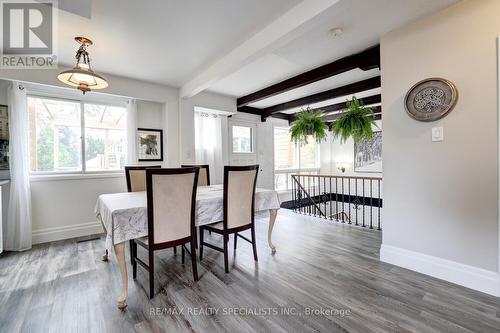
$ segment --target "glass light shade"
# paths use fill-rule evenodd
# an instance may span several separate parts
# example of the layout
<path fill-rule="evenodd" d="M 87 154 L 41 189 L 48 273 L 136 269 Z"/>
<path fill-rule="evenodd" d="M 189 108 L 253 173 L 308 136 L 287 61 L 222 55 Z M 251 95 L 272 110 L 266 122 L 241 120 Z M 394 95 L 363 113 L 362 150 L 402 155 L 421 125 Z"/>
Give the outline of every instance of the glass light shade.
<path fill-rule="evenodd" d="M 106 88 L 108 84 L 105 78 L 91 70 L 84 67 L 80 65 L 70 70 L 64 71 L 58 75 L 58 79 L 66 84 L 76 87 L 84 92 L 97 89 L 101 89 Z"/>

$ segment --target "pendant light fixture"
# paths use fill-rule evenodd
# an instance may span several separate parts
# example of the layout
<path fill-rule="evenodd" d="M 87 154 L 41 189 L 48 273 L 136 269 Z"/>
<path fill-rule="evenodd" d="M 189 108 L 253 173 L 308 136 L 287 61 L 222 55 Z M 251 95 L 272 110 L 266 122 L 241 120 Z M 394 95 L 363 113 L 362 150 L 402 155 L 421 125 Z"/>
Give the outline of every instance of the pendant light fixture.
<path fill-rule="evenodd" d="M 88 46 L 93 44 L 91 40 L 85 37 L 75 37 L 75 41 L 79 43 L 80 47 L 76 53 L 76 66 L 72 69 L 62 72 L 58 75 L 58 79 L 68 85 L 75 87 L 83 92 L 83 94 L 92 90 L 105 88 L 109 85 L 104 77 L 98 74 L 91 69 L 89 55 L 86 49 Z"/>

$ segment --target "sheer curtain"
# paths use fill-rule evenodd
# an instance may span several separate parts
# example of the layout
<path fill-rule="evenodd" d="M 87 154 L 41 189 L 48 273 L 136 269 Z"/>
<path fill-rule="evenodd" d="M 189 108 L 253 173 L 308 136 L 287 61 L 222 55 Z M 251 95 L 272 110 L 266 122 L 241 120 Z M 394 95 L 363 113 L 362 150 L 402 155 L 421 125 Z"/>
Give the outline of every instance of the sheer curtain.
<path fill-rule="evenodd" d="M 28 116 L 26 92 L 23 86 L 14 81 L 8 92 L 9 108 L 9 130 L 11 138 L 10 143 L 10 173 L 11 177 L 10 190 L 10 196 L 6 229 L 5 250 L 16 251 L 23 251 L 31 248 L 32 244 L 31 198 L 30 184 L 29 179 L 29 153 L 28 149 L 29 123 Z"/>
<path fill-rule="evenodd" d="M 137 104 L 135 100 L 129 100 L 127 103 L 127 136 L 127 165 L 135 165 L 138 163 L 137 158 L 137 145 L 136 141 L 137 119 Z"/>
<path fill-rule="evenodd" d="M 222 135 L 221 116 L 213 113 L 195 112 L 195 156 L 197 164 L 209 164 L 210 168 L 210 179 L 212 184 L 221 184 L 223 180 L 223 165 L 222 142 Z"/>

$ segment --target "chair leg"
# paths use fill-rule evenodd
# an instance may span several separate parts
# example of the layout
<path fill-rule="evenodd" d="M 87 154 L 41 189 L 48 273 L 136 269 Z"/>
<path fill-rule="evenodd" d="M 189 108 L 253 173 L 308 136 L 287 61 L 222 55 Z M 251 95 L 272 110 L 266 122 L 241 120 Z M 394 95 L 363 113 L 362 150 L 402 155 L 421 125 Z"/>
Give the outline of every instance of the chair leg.
<path fill-rule="evenodd" d="M 194 233 L 195 244 L 195 248 L 198 248 L 198 237 L 199 229 L 200 229 L 199 227 L 195 227 L 194 230 L 195 235 Z"/>
<path fill-rule="evenodd" d="M 200 249 L 199 247 L 200 253 L 200 262 L 203 258 L 203 251 L 204 235 L 204 228 L 200 228 Z"/>
<path fill-rule="evenodd" d="M 137 260 L 136 262 L 137 254 L 137 245 L 134 240 L 131 240 L 130 244 L 131 250 L 131 257 L 132 267 L 133 275 L 132 273 L 133 279 L 135 279 L 137 278 Z"/>
<path fill-rule="evenodd" d="M 198 281 L 199 280 L 198 275 L 197 266 L 196 249 L 195 243 L 196 239 L 195 237 L 194 241 L 195 242 L 191 241 L 191 253 L 192 269 L 193 273 L 194 281 Z"/>
<path fill-rule="evenodd" d="M 258 261 L 257 255 L 256 242 L 255 232 L 255 228 L 254 224 L 251 228 L 252 240 L 253 252 L 254 256 L 254 260 L 257 261 Z"/>
<path fill-rule="evenodd" d="M 177 248 L 176 245 L 173 249 L 174 253 L 175 256 L 177 253 Z"/>
<path fill-rule="evenodd" d="M 149 249 L 149 274 L 150 294 L 150 299 L 154 297 L 154 253 L 152 249 Z"/>
<path fill-rule="evenodd" d="M 224 261 L 225 273 L 229 273 L 228 262 L 228 244 L 229 236 L 228 234 L 224 234 L 224 248 L 223 246 L 224 252 Z"/>
<path fill-rule="evenodd" d="M 184 266 L 185 260 L 185 252 L 184 245 L 181 245 L 182 260 L 181 261 Z"/>
<path fill-rule="evenodd" d="M 238 249 L 237 248 L 237 233 L 235 233 L 234 236 L 234 250 Z"/>

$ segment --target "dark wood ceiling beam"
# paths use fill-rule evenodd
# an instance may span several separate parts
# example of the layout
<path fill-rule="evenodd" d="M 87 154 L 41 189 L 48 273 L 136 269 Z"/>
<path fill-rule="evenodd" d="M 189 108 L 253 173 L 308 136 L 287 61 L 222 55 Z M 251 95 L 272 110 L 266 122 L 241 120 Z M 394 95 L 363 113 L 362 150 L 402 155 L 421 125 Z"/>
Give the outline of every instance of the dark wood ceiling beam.
<path fill-rule="evenodd" d="M 312 110 L 316 111 L 320 111 L 324 113 L 339 111 L 344 109 L 348 106 L 346 106 L 347 101 L 342 103 L 334 104 L 325 106 L 323 107 L 319 107 Z M 379 94 L 371 96 L 367 97 L 361 98 L 359 100 L 362 104 L 363 105 L 369 105 L 379 103 L 381 103 L 381 95 Z"/>
<path fill-rule="evenodd" d="M 382 113 L 377 113 L 379 114 L 374 114 L 373 118 L 375 119 L 373 120 L 381 120 L 382 118 Z M 332 127 L 335 121 L 330 121 L 332 122 L 327 122 L 328 128 L 330 132 L 332 129 Z"/>
<path fill-rule="evenodd" d="M 336 113 L 338 114 L 328 115 L 322 118 L 326 122 L 330 122 L 334 121 L 339 118 L 342 114 L 343 113 Z M 381 106 L 374 106 L 376 107 L 371 107 L 374 113 L 374 115 L 381 115 L 382 113 L 382 111 Z"/>
<path fill-rule="evenodd" d="M 237 105 L 238 109 L 252 103 L 298 88 L 347 71 L 358 68 L 365 70 L 369 70 L 375 68 L 380 68 L 380 46 L 376 45 L 359 53 L 342 58 L 328 64 L 316 68 L 283 81 L 237 99 Z"/>
<path fill-rule="evenodd" d="M 238 111 L 256 115 L 261 116 L 261 121 L 265 121 L 265 118 L 263 118 L 262 119 L 263 115 L 262 109 L 257 108 L 253 107 L 245 106 L 246 107 L 239 108 Z M 279 113 L 274 113 L 271 117 L 279 119 L 283 119 L 289 121 L 290 123 L 290 118 L 291 114 L 289 114 L 278 112 Z"/>
<path fill-rule="evenodd" d="M 270 116 L 274 113 L 319 102 L 339 97 L 351 95 L 371 89 L 379 88 L 381 84 L 381 80 L 380 75 L 372 78 L 329 90 L 308 96 L 262 109 L 263 111 L 263 117 L 266 118 Z"/>

